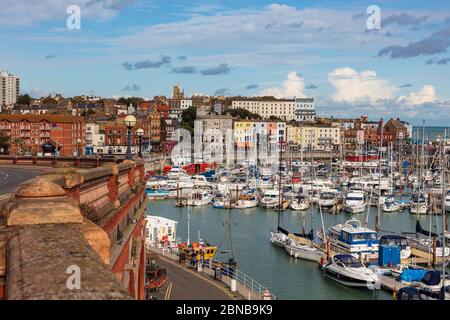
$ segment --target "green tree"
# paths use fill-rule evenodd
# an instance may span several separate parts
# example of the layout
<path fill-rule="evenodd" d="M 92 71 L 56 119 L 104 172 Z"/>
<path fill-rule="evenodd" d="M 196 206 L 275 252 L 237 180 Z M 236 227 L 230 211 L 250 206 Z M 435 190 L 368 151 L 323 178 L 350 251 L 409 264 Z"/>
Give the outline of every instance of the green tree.
<path fill-rule="evenodd" d="M 274 121 L 284 121 L 282 119 L 276 116 L 273 115 L 269 117 L 269 120 Z"/>
<path fill-rule="evenodd" d="M 20 105 L 30 105 L 31 103 L 31 98 L 29 94 L 22 94 L 24 95 L 19 95 L 17 98 L 17 104 Z"/>
<path fill-rule="evenodd" d="M 144 101 L 144 99 L 139 97 L 128 97 L 130 98 L 120 97 L 117 102 L 120 104 L 126 104 L 127 106 L 131 104 L 135 107 L 137 107 L 140 102 Z"/>
<path fill-rule="evenodd" d="M 10 138 L 7 134 L 2 131 L 0 131 L 0 149 L 3 149 L 3 153 L 7 153 L 6 152 L 9 148 L 10 142 Z"/>
<path fill-rule="evenodd" d="M 229 114 L 234 117 L 238 117 L 242 119 L 261 119 L 261 116 L 257 114 L 252 113 L 249 111 L 245 109 L 241 108 L 236 108 L 238 109 L 231 109 L 223 112 L 222 114 Z"/>
<path fill-rule="evenodd" d="M 182 118 L 181 122 L 181 126 L 186 129 L 193 133 L 194 129 L 194 121 L 196 120 L 197 112 L 197 108 L 193 106 L 192 106 L 182 112 L 181 118 Z"/>

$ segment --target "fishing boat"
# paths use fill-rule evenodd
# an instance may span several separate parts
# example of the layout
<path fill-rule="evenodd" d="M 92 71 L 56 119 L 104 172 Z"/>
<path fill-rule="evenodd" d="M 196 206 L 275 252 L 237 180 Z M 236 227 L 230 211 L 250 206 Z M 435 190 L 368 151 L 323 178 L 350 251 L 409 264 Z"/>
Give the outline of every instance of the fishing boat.
<path fill-rule="evenodd" d="M 410 213 L 413 214 L 426 214 L 428 210 L 427 198 L 423 192 L 418 193 L 416 192 L 411 195 L 410 202 Z"/>
<path fill-rule="evenodd" d="M 336 251 L 352 254 L 356 257 L 361 256 L 371 258 L 376 258 L 378 254 L 379 241 L 378 238 L 378 233 L 374 230 L 361 226 L 361 221 L 354 219 L 347 221 L 343 224 L 338 224 L 329 228 L 326 237 L 330 242 L 331 247 Z M 322 231 L 318 231 L 317 235 L 323 242 L 325 238 Z"/>
<path fill-rule="evenodd" d="M 325 275 L 330 278 L 344 285 L 352 287 L 364 287 L 370 289 L 375 289 L 379 279 L 376 273 L 359 261 L 353 256 L 349 254 L 337 254 L 330 258 L 330 260 L 322 267 Z"/>
<path fill-rule="evenodd" d="M 383 211 L 386 212 L 395 212 L 400 210 L 401 208 L 401 207 L 400 203 L 398 203 L 393 195 L 388 195 L 384 198 L 383 207 Z"/>
<path fill-rule="evenodd" d="M 297 211 L 301 211 L 306 210 L 309 208 L 310 204 L 309 200 L 303 195 L 298 195 L 292 199 L 290 206 L 292 210 Z"/>
<path fill-rule="evenodd" d="M 344 204 L 344 210 L 349 213 L 353 214 L 360 213 L 364 212 L 366 207 L 366 203 L 364 195 L 364 192 L 356 189 L 351 189 L 348 193 L 345 199 Z"/>
<path fill-rule="evenodd" d="M 199 189 L 201 190 L 196 190 L 192 193 L 190 198 L 188 199 L 187 204 L 189 206 L 204 206 L 209 204 L 212 202 L 212 198 L 211 194 L 207 191 L 203 190 Z"/>

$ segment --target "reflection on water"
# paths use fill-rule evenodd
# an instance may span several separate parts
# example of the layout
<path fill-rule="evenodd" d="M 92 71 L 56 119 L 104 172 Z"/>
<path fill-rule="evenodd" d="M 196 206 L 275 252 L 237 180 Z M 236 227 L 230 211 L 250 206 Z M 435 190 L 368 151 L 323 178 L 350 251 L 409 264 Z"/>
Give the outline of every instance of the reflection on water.
<path fill-rule="evenodd" d="M 232 237 L 234 253 L 240 269 L 269 289 L 280 299 L 392 299 L 391 294 L 381 290 L 373 291 L 363 289 L 346 287 L 324 277 L 316 263 L 296 259 L 289 256 L 283 249 L 272 246 L 269 240 L 269 232 L 277 227 L 277 211 L 258 207 L 244 210 L 231 210 L 232 218 Z M 191 207 L 191 241 L 196 241 L 200 230 L 200 237 L 218 246 L 223 250 L 228 249 L 228 237 L 226 223 L 228 216 L 228 210 L 218 209 L 207 207 Z M 166 217 L 179 222 L 177 235 L 185 241 L 187 237 L 187 208 L 177 208 L 174 201 L 168 200 L 148 202 L 148 214 Z M 310 229 L 311 221 L 315 231 L 321 227 L 320 215 L 316 209 L 311 216 L 310 210 L 303 212 L 293 212 L 289 210 L 281 213 L 281 225 L 292 232 L 301 232 L 302 218 L 306 216 L 306 232 Z M 388 231 L 399 232 L 414 232 L 417 216 L 409 214 L 406 209 L 404 212 L 388 213 L 381 213 L 381 228 Z M 324 220 L 325 228 L 338 223 L 342 223 L 352 218 L 356 218 L 365 221 L 366 214 L 351 215 L 346 213 L 335 215 L 324 213 Z M 374 227 L 377 208 L 371 208 L 369 218 L 369 227 Z M 418 216 L 420 222 L 428 229 L 430 221 L 428 216 Z M 442 226 L 440 217 L 432 220 L 433 231 L 435 225 Z"/>

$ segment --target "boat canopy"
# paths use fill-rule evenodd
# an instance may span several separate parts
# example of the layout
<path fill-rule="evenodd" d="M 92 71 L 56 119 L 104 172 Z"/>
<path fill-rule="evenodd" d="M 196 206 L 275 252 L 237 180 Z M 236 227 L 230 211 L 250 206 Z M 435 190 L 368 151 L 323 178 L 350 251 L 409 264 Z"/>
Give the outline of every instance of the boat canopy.
<path fill-rule="evenodd" d="M 442 275 L 441 271 L 437 270 L 430 270 L 429 272 L 428 270 L 421 281 L 423 283 L 430 286 L 435 286 L 440 284 Z M 447 278 L 447 271 L 445 274 Z"/>
<path fill-rule="evenodd" d="M 336 263 L 341 263 L 348 267 L 357 268 L 361 267 L 363 266 L 361 262 L 359 261 L 353 256 L 349 254 L 338 254 L 333 257 Z"/>

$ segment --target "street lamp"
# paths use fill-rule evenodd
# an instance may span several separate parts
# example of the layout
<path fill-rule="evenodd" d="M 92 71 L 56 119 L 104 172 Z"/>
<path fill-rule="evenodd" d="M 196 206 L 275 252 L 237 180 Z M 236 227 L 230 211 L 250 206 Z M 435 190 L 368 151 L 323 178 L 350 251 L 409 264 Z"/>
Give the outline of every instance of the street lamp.
<path fill-rule="evenodd" d="M 79 137 L 76 141 L 77 145 L 77 157 L 80 157 L 80 147 L 79 147 L 81 143 L 82 142 L 80 138 Z"/>
<path fill-rule="evenodd" d="M 142 158 L 142 139 L 144 135 L 144 130 L 141 128 L 140 128 L 136 130 L 136 135 L 138 136 L 139 140 L 139 150 L 138 157 Z"/>
<path fill-rule="evenodd" d="M 131 133 L 132 128 L 136 125 L 137 120 L 136 119 L 133 115 L 127 115 L 124 120 L 124 123 L 127 128 L 128 128 L 127 135 L 127 147 L 125 159 L 131 160 L 132 159 L 131 142 Z"/>

